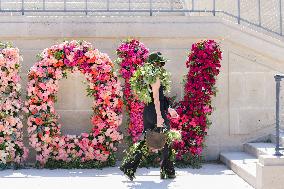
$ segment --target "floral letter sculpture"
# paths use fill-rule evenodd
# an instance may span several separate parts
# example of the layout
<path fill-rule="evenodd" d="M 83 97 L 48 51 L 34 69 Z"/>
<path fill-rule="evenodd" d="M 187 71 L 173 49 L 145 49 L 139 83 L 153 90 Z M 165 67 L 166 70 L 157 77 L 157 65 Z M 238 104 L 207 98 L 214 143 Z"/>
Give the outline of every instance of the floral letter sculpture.
<path fill-rule="evenodd" d="M 91 44 L 84 41 L 66 41 L 60 44 L 44 50 L 40 55 L 40 59 L 30 70 L 28 75 L 29 79 L 28 84 L 26 105 L 28 109 L 28 131 L 30 139 L 30 144 L 37 152 L 36 159 L 40 166 L 51 167 L 100 167 L 115 164 L 114 152 L 117 150 L 116 145 L 122 138 L 122 135 L 118 131 L 118 127 L 122 121 L 122 91 L 121 86 L 113 69 L 113 64 L 108 55 L 100 52 L 92 47 Z M 94 97 L 93 106 L 94 113 L 91 119 L 93 127 L 91 133 L 83 133 L 79 136 L 67 135 L 65 136 L 61 135 L 61 125 L 57 123 L 59 117 L 56 113 L 54 106 L 56 99 L 56 95 L 59 89 L 58 84 L 59 80 L 66 76 L 68 72 L 79 71 L 84 74 L 88 82 L 87 91 L 89 96 Z"/>
<path fill-rule="evenodd" d="M 137 96 L 136 97 L 131 89 L 130 83 L 130 79 L 139 66 L 143 65 L 148 57 L 149 51 L 142 43 L 134 39 L 124 41 L 118 48 L 117 51 L 118 58 L 119 57 L 117 61 L 119 65 L 120 69 L 120 75 L 125 81 L 123 89 L 124 97 L 124 102 L 126 106 L 126 110 L 129 115 L 128 129 L 129 139 L 130 143 L 136 142 L 142 134 L 143 128 L 143 117 L 144 103 L 139 100 Z"/>
<path fill-rule="evenodd" d="M 22 116 L 21 114 L 22 110 L 22 103 L 20 99 L 20 79 L 19 73 L 20 65 L 19 63 L 21 59 L 18 48 L 14 48 L 10 45 L 5 43 L 0 43 L 0 104 L 0 168 L 4 168 L 12 165 L 17 167 L 21 163 L 27 158 L 28 154 L 28 150 L 24 147 L 23 142 L 23 133 L 22 131 L 23 125 L 21 120 Z"/>
<path fill-rule="evenodd" d="M 192 45 L 192 48 L 187 60 L 186 65 L 189 69 L 189 71 L 185 78 L 184 95 L 183 100 L 178 103 L 176 109 L 180 117 L 178 118 L 171 118 L 171 127 L 182 130 L 182 142 L 176 142 L 173 147 L 178 151 L 177 159 L 191 166 L 199 166 L 202 149 L 204 145 L 204 139 L 207 134 L 208 127 L 211 124 L 208 117 L 212 112 L 211 97 L 216 94 L 216 90 L 215 86 L 217 77 L 221 66 L 220 62 L 221 58 L 221 51 L 219 46 L 214 40 L 205 40 Z"/>

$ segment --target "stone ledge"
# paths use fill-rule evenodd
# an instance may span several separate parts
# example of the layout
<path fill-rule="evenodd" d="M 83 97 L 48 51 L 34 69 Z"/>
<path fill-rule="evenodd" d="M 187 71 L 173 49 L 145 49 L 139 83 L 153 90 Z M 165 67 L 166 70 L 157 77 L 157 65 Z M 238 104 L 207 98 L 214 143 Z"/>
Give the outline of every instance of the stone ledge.
<path fill-rule="evenodd" d="M 259 163 L 265 166 L 273 166 L 277 165 L 280 166 L 284 166 L 284 156 L 280 156 L 268 155 L 260 155 L 259 158 Z"/>
<path fill-rule="evenodd" d="M 284 158 L 283 156 L 279 157 L 272 155 L 261 155 L 259 158 L 259 162 L 257 163 L 256 178 L 257 185 L 256 189 L 283 189 L 284 181 Z"/>

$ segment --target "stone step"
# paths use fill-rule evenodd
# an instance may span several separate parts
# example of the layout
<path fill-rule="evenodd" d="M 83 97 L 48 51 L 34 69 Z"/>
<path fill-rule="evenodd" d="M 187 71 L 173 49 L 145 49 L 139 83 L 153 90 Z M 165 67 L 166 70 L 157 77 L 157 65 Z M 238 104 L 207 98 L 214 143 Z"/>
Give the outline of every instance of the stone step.
<path fill-rule="evenodd" d="M 245 152 L 223 152 L 221 153 L 220 154 L 220 161 L 222 162 L 228 167 L 232 170 L 243 179 L 247 182 L 254 187 L 256 187 L 256 164 L 258 161 L 259 160 L 255 157 Z"/>
<path fill-rule="evenodd" d="M 255 158 L 259 158 L 260 155 L 273 155 L 275 152 L 275 143 L 270 143 L 259 142 L 255 143 L 247 143 L 243 145 L 243 151 L 251 155 L 257 157 Z"/>

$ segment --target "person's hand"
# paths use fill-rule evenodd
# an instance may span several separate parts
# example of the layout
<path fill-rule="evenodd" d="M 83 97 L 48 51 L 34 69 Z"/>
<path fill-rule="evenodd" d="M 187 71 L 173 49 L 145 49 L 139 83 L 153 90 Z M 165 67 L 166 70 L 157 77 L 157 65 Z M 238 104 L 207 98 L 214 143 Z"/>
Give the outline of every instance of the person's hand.
<path fill-rule="evenodd" d="M 158 116 L 157 119 L 157 127 L 163 127 L 164 119 L 163 120 L 162 116 Z"/>
<path fill-rule="evenodd" d="M 139 138 L 138 140 L 141 141 L 145 139 L 145 135 L 146 134 L 142 133 Z"/>
<path fill-rule="evenodd" d="M 169 108 L 168 107 L 168 111 L 172 118 L 176 118 L 179 117 L 179 116 L 175 109 Z"/>

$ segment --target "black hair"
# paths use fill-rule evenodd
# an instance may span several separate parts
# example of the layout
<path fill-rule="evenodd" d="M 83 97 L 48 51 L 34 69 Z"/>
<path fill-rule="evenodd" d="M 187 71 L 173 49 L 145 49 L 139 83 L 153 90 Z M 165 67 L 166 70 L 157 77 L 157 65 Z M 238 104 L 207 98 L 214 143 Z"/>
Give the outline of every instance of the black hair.
<path fill-rule="evenodd" d="M 164 58 L 162 56 L 161 52 L 154 52 L 150 54 L 148 58 L 148 62 L 156 66 L 158 66 L 163 67 L 165 64 L 167 60 Z"/>

